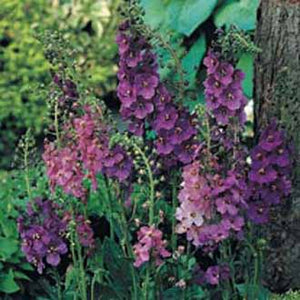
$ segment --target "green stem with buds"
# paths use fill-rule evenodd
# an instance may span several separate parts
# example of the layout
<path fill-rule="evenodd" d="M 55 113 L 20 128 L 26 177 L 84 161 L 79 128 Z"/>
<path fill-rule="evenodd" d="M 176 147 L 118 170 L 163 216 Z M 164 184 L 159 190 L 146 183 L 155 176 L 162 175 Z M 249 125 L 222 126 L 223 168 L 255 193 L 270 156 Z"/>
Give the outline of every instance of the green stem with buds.
<path fill-rule="evenodd" d="M 25 141 L 24 157 L 25 173 L 25 179 L 27 192 L 29 200 L 33 199 L 32 198 L 30 183 L 29 174 L 29 160 L 28 162 L 29 148 L 28 141 Z"/>
<path fill-rule="evenodd" d="M 145 154 L 139 146 L 134 143 L 133 144 L 134 149 L 138 152 L 138 153 L 141 157 L 145 165 L 149 181 L 150 192 L 149 207 L 149 226 L 152 226 L 154 221 L 154 215 L 155 195 L 155 185 L 153 175 L 150 164 Z"/>
<path fill-rule="evenodd" d="M 58 100 L 56 100 L 54 108 L 54 120 L 55 132 L 58 145 L 59 147 L 60 145 L 60 141 L 59 124 L 59 115 L 58 104 Z"/>

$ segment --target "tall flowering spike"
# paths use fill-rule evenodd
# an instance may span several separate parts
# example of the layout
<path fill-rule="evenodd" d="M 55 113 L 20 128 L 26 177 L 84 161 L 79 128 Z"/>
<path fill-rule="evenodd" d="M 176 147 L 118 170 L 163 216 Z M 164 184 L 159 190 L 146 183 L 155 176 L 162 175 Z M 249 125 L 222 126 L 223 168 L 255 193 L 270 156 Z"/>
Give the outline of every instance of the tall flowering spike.
<path fill-rule="evenodd" d="M 196 161 L 184 168 L 182 188 L 179 194 L 179 199 L 180 205 L 177 209 L 175 217 L 179 222 L 176 229 L 178 234 L 186 233 L 188 238 L 196 247 L 201 246 L 213 246 L 232 235 L 236 234 L 242 230 L 244 225 L 243 211 L 246 206 L 245 199 L 246 187 L 244 179 L 234 170 L 228 171 L 226 176 L 221 176 L 217 174 L 213 176 L 203 170 L 203 167 L 199 161 Z"/>
<path fill-rule="evenodd" d="M 207 108 L 210 110 L 220 125 L 226 125 L 230 123 L 230 118 L 234 117 L 238 119 L 240 125 L 243 125 L 245 121 L 245 114 L 244 109 L 247 103 L 247 101 L 243 93 L 241 84 L 245 74 L 241 70 L 235 69 L 230 63 L 222 61 L 219 54 L 210 50 L 207 57 L 204 59 L 204 63 L 207 68 L 207 72 L 208 76 L 204 83 Z"/>
<path fill-rule="evenodd" d="M 275 121 L 271 121 L 273 122 L 262 132 L 258 143 L 251 152 L 251 168 L 248 175 L 249 179 L 248 204 L 249 202 L 248 216 L 253 222 L 259 224 L 268 222 L 269 216 L 269 212 L 272 205 L 280 204 L 283 199 L 291 193 L 291 182 L 289 177 L 291 168 L 290 151 L 285 140 L 285 136 L 283 131 L 278 129 Z"/>
<path fill-rule="evenodd" d="M 61 74 L 57 73 L 53 75 L 53 81 L 54 83 L 58 88 L 61 92 L 61 96 L 59 98 L 59 105 L 65 110 L 74 111 L 76 108 L 79 97 L 79 95 L 76 84 L 72 80 L 68 78 L 64 78 Z"/>
<path fill-rule="evenodd" d="M 158 71 L 157 59 L 149 43 L 134 30 L 128 22 L 121 25 L 116 40 L 119 47 L 119 53 L 120 57 L 118 77 L 119 79 L 118 92 L 118 96 L 121 102 L 121 108 L 120 112 L 124 120 L 128 121 L 128 130 L 135 135 L 141 136 L 144 134 L 146 122 L 157 134 L 157 139 L 155 142 L 155 146 L 158 153 L 166 162 L 166 158 L 173 163 L 179 163 L 186 164 L 191 162 L 194 158 L 194 154 L 198 144 L 193 140 L 196 135 L 195 127 L 191 121 L 192 117 L 185 109 L 179 108 L 176 104 L 172 102 L 172 95 L 161 81 Z"/>
<path fill-rule="evenodd" d="M 76 117 L 66 128 L 66 132 L 62 139 L 62 144 L 59 148 L 55 142 L 50 143 L 46 142 L 43 157 L 47 167 L 47 173 L 52 191 L 57 186 L 62 187 L 63 191 L 78 198 L 85 199 L 86 191 L 83 186 L 83 181 L 86 177 L 91 179 L 93 189 L 97 189 L 97 182 L 96 175 L 100 173 L 107 175 L 108 177 L 116 179 L 122 182 L 128 179 L 131 174 L 133 164 L 126 152 L 121 146 L 116 146 L 110 149 L 109 146 L 109 135 L 107 126 L 101 122 L 101 118 L 98 114 L 92 113 L 90 107 L 85 107 L 85 113 L 81 116 Z"/>
<path fill-rule="evenodd" d="M 27 259 L 31 263 L 35 266 L 41 275 L 43 271 L 47 264 L 56 267 L 61 262 L 61 256 L 68 252 L 68 248 L 64 236 L 67 226 L 67 220 L 61 216 L 62 212 L 61 207 L 49 200 L 45 200 L 37 197 L 34 201 L 35 211 L 30 203 L 27 208 L 27 212 L 18 219 L 18 228 L 22 241 L 22 246 L 21 248 Z"/>
<path fill-rule="evenodd" d="M 76 145 L 73 143 L 68 144 L 65 148 L 57 148 L 54 142 L 45 142 L 45 150 L 43 154 L 43 159 L 46 165 L 47 169 L 47 175 L 50 182 L 50 186 L 53 192 L 56 186 L 60 186 L 66 194 L 72 195 L 78 198 L 84 198 L 86 192 L 83 187 L 82 182 L 84 178 L 84 173 L 81 166 L 78 162 L 80 158 L 77 149 Z"/>
<path fill-rule="evenodd" d="M 142 226 L 137 234 L 138 238 L 138 242 L 134 246 L 135 261 L 134 264 L 135 267 L 139 267 L 144 263 L 149 261 L 152 256 L 155 261 L 155 264 L 159 266 L 163 263 L 163 259 L 172 255 L 170 252 L 166 250 L 166 241 L 162 239 L 162 232 L 154 227 Z"/>
<path fill-rule="evenodd" d="M 90 222 L 83 217 L 85 216 L 80 215 L 76 217 L 76 231 L 79 239 L 79 243 L 84 247 L 89 249 L 89 251 L 91 251 L 95 248 L 95 244 L 94 233 L 90 225 Z"/>

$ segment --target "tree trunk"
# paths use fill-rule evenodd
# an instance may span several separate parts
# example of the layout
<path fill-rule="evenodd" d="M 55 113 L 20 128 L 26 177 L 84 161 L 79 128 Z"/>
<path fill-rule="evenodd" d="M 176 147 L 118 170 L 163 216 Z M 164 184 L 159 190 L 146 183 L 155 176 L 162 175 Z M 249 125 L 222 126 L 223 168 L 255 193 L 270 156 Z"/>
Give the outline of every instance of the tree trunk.
<path fill-rule="evenodd" d="M 268 230 L 269 246 L 267 250 L 265 280 L 269 287 L 275 292 L 283 292 L 289 289 L 300 288 L 300 164 L 300 90 L 300 0 L 261 0 L 257 18 L 256 45 L 263 50 L 256 58 L 255 67 L 255 89 L 254 94 L 255 132 L 257 137 L 262 128 L 274 117 L 281 123 L 286 130 L 295 148 L 293 154 L 294 161 L 293 176 L 293 187 L 292 196 L 284 202 L 282 206 L 272 212 L 272 220 Z"/>

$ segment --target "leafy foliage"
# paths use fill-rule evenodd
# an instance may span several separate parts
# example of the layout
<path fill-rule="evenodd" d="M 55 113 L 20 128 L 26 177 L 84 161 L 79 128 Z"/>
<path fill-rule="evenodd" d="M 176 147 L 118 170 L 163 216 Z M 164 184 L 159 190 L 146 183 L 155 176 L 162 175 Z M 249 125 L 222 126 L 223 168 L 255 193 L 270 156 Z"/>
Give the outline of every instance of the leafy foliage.
<path fill-rule="evenodd" d="M 115 85 L 115 78 L 116 66 L 114 62 L 117 50 L 114 41 L 114 33 L 116 28 L 117 18 L 116 10 L 119 0 L 107 1 L 76 1 L 76 5 L 72 1 L 52 2 L 45 0 L 5 0 L 1 2 L 0 13 L 0 113 L 0 126 L 1 130 L 0 143 L 0 151 L 1 157 L 0 168 L 9 168 L 11 163 L 11 154 L 19 136 L 25 132 L 27 128 L 31 127 L 35 136 L 40 136 L 46 124 L 46 100 L 47 96 L 42 88 L 52 80 L 49 71 L 49 66 L 43 54 L 43 49 L 35 37 L 36 32 L 40 32 L 46 29 L 51 30 L 59 29 L 70 42 L 71 46 L 78 52 L 78 66 L 83 81 L 88 83 L 98 96 L 102 96 L 112 91 Z"/>
<path fill-rule="evenodd" d="M 259 0 L 243 0 L 239 1 L 228 1 L 223 4 L 217 11 L 214 17 L 214 21 L 217 27 L 235 25 L 242 29 L 247 30 L 251 30 L 255 29 L 256 19 L 256 11 L 259 4 Z"/>

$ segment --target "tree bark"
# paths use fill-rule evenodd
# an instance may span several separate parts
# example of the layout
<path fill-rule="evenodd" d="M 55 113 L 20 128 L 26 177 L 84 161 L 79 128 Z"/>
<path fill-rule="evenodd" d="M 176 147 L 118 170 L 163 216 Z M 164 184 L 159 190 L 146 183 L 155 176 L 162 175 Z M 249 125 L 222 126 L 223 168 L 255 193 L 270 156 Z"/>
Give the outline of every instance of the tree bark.
<path fill-rule="evenodd" d="M 262 128 L 274 117 L 282 124 L 294 146 L 293 157 L 294 162 L 292 180 L 292 194 L 290 199 L 286 199 L 283 205 L 272 212 L 272 220 L 267 232 L 269 246 L 266 253 L 265 280 L 272 291 L 283 292 L 289 289 L 300 288 L 300 168 L 299 164 L 300 158 L 300 53 L 300 0 L 261 0 L 257 17 L 256 44 L 263 51 L 257 55 L 255 66 L 255 74 L 254 78 L 255 84 L 254 97 L 255 133 L 257 138 Z"/>

